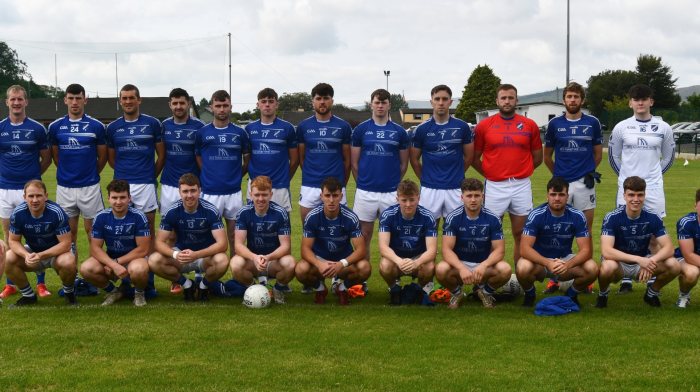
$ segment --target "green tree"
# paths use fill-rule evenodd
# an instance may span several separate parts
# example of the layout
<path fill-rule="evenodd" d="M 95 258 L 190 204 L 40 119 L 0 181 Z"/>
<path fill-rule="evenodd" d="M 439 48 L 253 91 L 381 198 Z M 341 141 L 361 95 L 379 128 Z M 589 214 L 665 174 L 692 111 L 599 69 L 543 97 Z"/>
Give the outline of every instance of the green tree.
<path fill-rule="evenodd" d="M 61 89 L 54 86 L 40 85 L 39 87 L 42 89 L 45 94 L 47 98 L 64 98 L 66 95 L 65 91 Z"/>
<path fill-rule="evenodd" d="M 202 98 L 199 103 L 198 105 L 198 109 L 203 109 L 206 107 L 210 105 L 210 103 L 206 98 Z"/>
<path fill-rule="evenodd" d="M 4 42 L 0 41 L 0 78 L 4 83 L 4 79 L 11 80 L 19 79 L 25 77 L 31 77 L 27 71 L 27 64 L 18 58 L 17 52 L 11 48 Z"/>
<path fill-rule="evenodd" d="M 631 111 L 629 104 L 629 96 L 626 94 L 620 97 L 613 97 L 612 101 L 603 100 L 604 111 L 622 111 L 627 110 Z"/>
<path fill-rule="evenodd" d="M 681 107 L 688 108 L 700 108 L 700 97 L 697 93 L 693 93 L 693 94 L 687 97 L 686 96 L 686 101 L 681 103 Z"/>
<path fill-rule="evenodd" d="M 347 106 L 347 105 L 340 103 L 334 103 L 331 110 L 340 112 L 340 111 L 344 112 L 353 111 L 358 111 L 358 110 Z"/>
<path fill-rule="evenodd" d="M 455 117 L 474 124 L 476 121 L 475 111 L 495 106 L 496 91 L 501 82 L 500 78 L 496 76 L 491 68 L 486 64 L 482 66 L 480 65 L 474 69 L 469 77 L 462 94 L 462 98 L 456 109 Z"/>
<path fill-rule="evenodd" d="M 403 108 L 408 108 L 408 104 L 405 100 L 403 95 L 399 94 L 391 94 L 390 102 L 391 104 L 391 111 L 397 111 Z M 371 111 L 371 106 L 369 101 L 364 101 L 364 111 Z"/>
<path fill-rule="evenodd" d="M 587 81 L 586 102 L 587 107 L 593 116 L 600 117 L 604 109 L 605 101 L 613 101 L 615 97 L 621 97 L 627 94 L 630 88 L 637 83 L 637 76 L 634 71 L 618 70 L 606 70 L 596 75 L 592 75 Z"/>
<path fill-rule="evenodd" d="M 312 101 L 312 97 L 309 93 L 301 92 L 297 92 L 295 93 L 283 93 L 279 98 L 279 112 L 290 111 L 298 111 L 300 108 L 304 111 L 313 111 Z"/>
<path fill-rule="evenodd" d="M 654 92 L 654 107 L 659 108 L 677 108 L 681 100 L 680 95 L 676 93 L 676 83 L 679 78 L 673 78 L 673 74 L 670 67 L 662 63 L 662 58 L 654 56 L 650 54 L 640 54 L 637 60 L 636 74 L 638 84 L 645 84 L 652 88 Z"/>

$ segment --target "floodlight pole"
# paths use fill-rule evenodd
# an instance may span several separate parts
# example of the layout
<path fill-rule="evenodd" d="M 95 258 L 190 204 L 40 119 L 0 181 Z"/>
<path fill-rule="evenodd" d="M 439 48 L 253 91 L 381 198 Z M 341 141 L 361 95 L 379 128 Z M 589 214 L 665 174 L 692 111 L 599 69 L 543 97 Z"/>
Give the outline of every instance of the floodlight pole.
<path fill-rule="evenodd" d="M 389 91 L 388 85 L 389 75 L 390 77 L 390 72 L 389 70 L 385 70 L 384 72 L 384 76 L 385 75 L 387 79 L 386 86 L 386 90 Z"/>
<path fill-rule="evenodd" d="M 116 83 L 117 101 L 117 105 L 116 107 L 118 112 L 119 108 L 119 92 L 118 73 L 118 66 L 117 53 L 115 53 L 115 73 Z"/>
<path fill-rule="evenodd" d="M 232 96 L 232 80 L 231 75 L 232 70 L 231 59 L 231 33 L 228 33 L 229 49 L 229 95 Z"/>
<path fill-rule="evenodd" d="M 570 66 L 569 56 L 570 46 L 570 20 L 569 13 L 570 15 L 569 5 L 569 1 L 571 0 L 567 0 L 567 42 L 566 63 L 566 83 L 567 87 L 570 82 L 570 74 L 569 70 Z"/>

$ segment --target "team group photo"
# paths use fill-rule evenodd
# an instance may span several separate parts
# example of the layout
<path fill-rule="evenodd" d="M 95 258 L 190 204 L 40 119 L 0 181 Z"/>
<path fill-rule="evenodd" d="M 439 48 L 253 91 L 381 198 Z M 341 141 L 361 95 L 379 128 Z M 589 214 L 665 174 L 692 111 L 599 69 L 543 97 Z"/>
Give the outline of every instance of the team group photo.
<path fill-rule="evenodd" d="M 695 390 L 700 386 L 700 293 L 700 82 L 696 4 L 689 0 L 657 2 L 581 0 L 398 2 L 287 0 L 187 2 L 0 2 L 0 391 L 50 390 L 285 391 L 526 390 L 604 391 Z"/>

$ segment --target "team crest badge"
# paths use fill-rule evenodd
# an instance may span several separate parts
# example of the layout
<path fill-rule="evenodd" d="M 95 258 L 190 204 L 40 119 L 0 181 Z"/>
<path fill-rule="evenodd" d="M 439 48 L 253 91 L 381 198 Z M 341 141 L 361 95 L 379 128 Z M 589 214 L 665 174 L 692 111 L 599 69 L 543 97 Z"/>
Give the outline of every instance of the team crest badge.
<path fill-rule="evenodd" d="M 517 127 L 518 130 L 523 130 L 523 123 L 517 123 L 516 127 Z"/>
<path fill-rule="evenodd" d="M 657 132 L 658 130 L 658 125 L 654 124 L 652 124 L 651 127 L 652 132 Z"/>
<path fill-rule="evenodd" d="M 595 195 L 590 195 L 590 199 L 591 203 L 595 203 Z"/>

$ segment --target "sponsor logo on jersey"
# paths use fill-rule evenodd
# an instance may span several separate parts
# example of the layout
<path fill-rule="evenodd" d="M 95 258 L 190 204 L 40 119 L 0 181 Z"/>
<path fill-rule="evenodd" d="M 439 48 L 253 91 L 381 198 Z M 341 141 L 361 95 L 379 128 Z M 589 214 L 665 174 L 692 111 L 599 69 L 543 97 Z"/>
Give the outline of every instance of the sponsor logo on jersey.
<path fill-rule="evenodd" d="M 125 146 L 121 146 L 117 149 L 120 151 L 133 151 L 146 150 L 149 148 L 146 146 L 140 146 L 135 140 L 131 139 L 127 139 L 126 141 L 126 145 Z"/>
<path fill-rule="evenodd" d="M 467 248 L 467 252 L 472 253 L 478 252 L 478 249 L 476 245 L 473 241 L 469 241 L 468 244 Z"/>
<path fill-rule="evenodd" d="M 68 140 L 68 144 L 62 144 L 58 147 L 63 150 L 77 150 L 90 148 L 90 146 L 88 145 L 81 145 L 76 137 L 69 137 Z"/>
<path fill-rule="evenodd" d="M 633 241 L 629 241 L 628 248 L 629 249 L 633 251 L 637 249 L 636 243 Z"/>
<path fill-rule="evenodd" d="M 308 150 L 312 153 L 333 154 L 337 153 L 339 151 L 336 149 L 329 149 L 325 142 L 321 141 L 317 141 L 317 148 Z"/>
<path fill-rule="evenodd" d="M 643 138 L 642 137 L 638 137 L 637 140 L 637 145 L 642 146 L 648 146 L 648 142 Z"/>
<path fill-rule="evenodd" d="M 268 144 L 266 143 L 260 143 L 259 146 L 258 150 L 254 150 L 255 155 L 262 154 L 267 154 L 267 155 L 280 153 L 280 151 L 275 150 L 271 150 Z"/>
<path fill-rule="evenodd" d="M 334 242 L 329 240 L 327 244 L 328 250 L 332 252 L 335 251 L 337 251 L 337 246 Z"/>
<path fill-rule="evenodd" d="M 263 238 L 259 237 L 254 238 L 255 246 L 260 247 L 264 246 L 264 242 Z"/>
<path fill-rule="evenodd" d="M 432 136 L 436 136 L 436 134 L 431 132 L 432 133 L 429 133 L 425 136 L 431 137 Z"/>
<path fill-rule="evenodd" d="M 393 155 L 392 151 L 386 152 L 384 146 L 380 143 L 374 143 L 374 147 L 372 151 L 367 151 L 367 155 L 376 156 L 393 156 Z"/>
<path fill-rule="evenodd" d="M 410 242 L 406 240 L 403 240 L 402 243 L 401 249 L 410 250 L 412 250 L 412 247 Z"/>
<path fill-rule="evenodd" d="M 21 148 L 19 146 L 15 145 L 11 145 L 11 151 L 7 153 L 9 154 L 7 155 L 14 156 L 18 156 L 23 154 L 23 152 Z"/>
<path fill-rule="evenodd" d="M 209 156 L 209 160 L 229 160 L 233 161 L 238 159 L 238 157 L 234 155 L 230 156 L 228 152 L 223 148 L 218 148 L 218 155 L 215 155 Z"/>
<path fill-rule="evenodd" d="M 67 130 L 68 128 L 68 126 L 61 126 L 60 125 L 59 130 Z"/>
<path fill-rule="evenodd" d="M 191 151 L 183 151 L 183 150 L 181 145 L 177 143 L 172 143 L 172 148 L 169 152 L 168 150 L 168 155 L 181 156 L 187 155 L 191 155 L 194 153 Z"/>
<path fill-rule="evenodd" d="M 187 233 L 187 241 L 190 242 L 197 242 L 198 239 L 197 238 L 194 234 L 190 233 Z"/>
<path fill-rule="evenodd" d="M 504 136 L 503 138 L 503 142 L 498 144 L 493 145 L 496 148 L 525 148 L 523 144 L 515 143 L 513 139 L 509 136 Z"/>
<path fill-rule="evenodd" d="M 125 250 L 125 248 L 121 242 L 120 240 L 115 240 L 113 244 L 113 249 L 120 251 Z"/>

